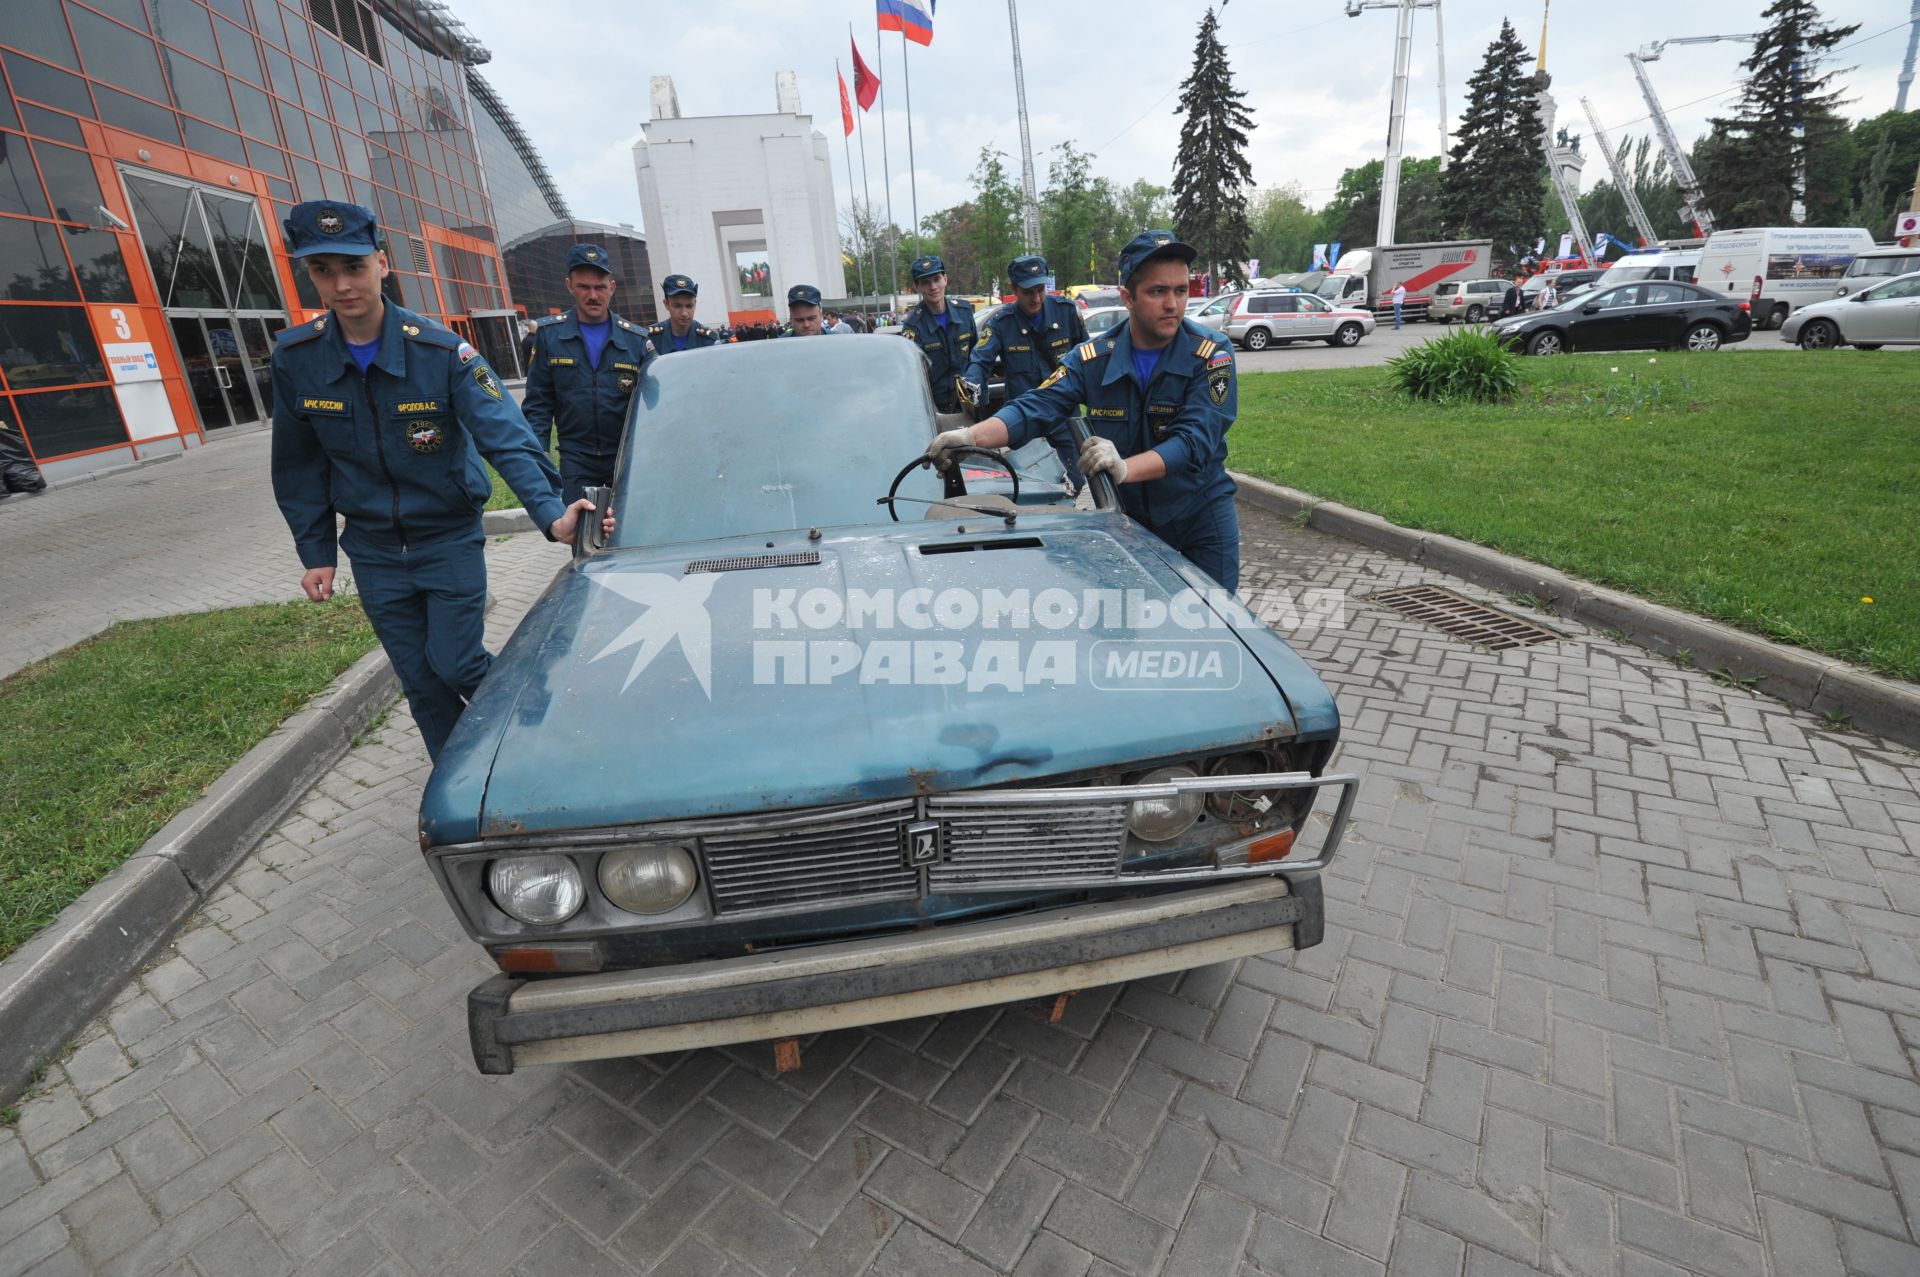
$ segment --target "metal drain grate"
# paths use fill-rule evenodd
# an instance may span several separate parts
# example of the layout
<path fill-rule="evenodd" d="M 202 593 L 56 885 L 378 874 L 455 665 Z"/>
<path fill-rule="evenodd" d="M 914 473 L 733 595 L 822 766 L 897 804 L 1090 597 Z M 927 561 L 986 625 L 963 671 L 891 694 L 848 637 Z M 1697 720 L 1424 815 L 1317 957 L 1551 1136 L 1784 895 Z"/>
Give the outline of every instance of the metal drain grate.
<path fill-rule="evenodd" d="M 1443 631 L 1495 650 L 1501 650 L 1560 640 L 1563 635 L 1522 619 L 1484 606 L 1448 590 L 1429 586 L 1406 586 L 1371 595 L 1370 599 L 1416 620 L 1430 624 Z"/>

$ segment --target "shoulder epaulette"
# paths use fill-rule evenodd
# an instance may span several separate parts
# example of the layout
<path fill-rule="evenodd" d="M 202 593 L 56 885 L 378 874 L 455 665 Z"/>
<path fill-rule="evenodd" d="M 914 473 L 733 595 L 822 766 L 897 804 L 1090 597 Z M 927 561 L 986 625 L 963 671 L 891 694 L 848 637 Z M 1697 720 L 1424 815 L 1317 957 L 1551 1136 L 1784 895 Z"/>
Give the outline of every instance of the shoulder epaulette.
<path fill-rule="evenodd" d="M 704 337 L 716 336 L 714 330 L 703 326 L 696 326 L 695 332 Z"/>
<path fill-rule="evenodd" d="M 1198 344 L 1195 349 L 1196 357 L 1202 361 L 1210 357 L 1213 352 L 1217 347 L 1218 343 L 1211 339 L 1205 339 Z"/>
<path fill-rule="evenodd" d="M 537 327 L 548 327 L 562 322 L 567 316 L 562 314 L 560 315 L 551 315 L 545 316 L 535 321 Z"/>
<path fill-rule="evenodd" d="M 631 331 L 638 329 L 640 327 L 625 318 L 618 318 L 617 323 L 624 329 Z"/>
<path fill-rule="evenodd" d="M 292 345 L 318 337 L 324 332 L 330 317 L 324 314 L 315 319 L 283 329 L 276 335 L 276 343 L 284 345 Z"/>
<path fill-rule="evenodd" d="M 1094 342 L 1087 342 L 1080 346 L 1077 352 L 1083 361 L 1091 360 L 1097 357 L 1097 350 Z"/>
<path fill-rule="evenodd" d="M 409 339 L 446 349 L 459 349 L 465 345 L 464 339 L 451 330 L 434 324 L 408 321 L 401 326 L 402 334 Z"/>

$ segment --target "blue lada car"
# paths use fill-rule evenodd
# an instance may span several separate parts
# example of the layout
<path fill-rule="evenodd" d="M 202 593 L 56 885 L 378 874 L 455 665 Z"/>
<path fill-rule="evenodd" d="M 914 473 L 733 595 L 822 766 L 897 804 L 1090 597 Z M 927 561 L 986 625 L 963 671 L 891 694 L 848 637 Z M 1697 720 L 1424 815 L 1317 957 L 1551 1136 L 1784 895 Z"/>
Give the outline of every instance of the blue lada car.
<path fill-rule="evenodd" d="M 1044 439 L 1017 454 L 973 453 L 943 476 L 919 462 L 937 423 L 916 349 L 878 337 L 714 347 L 657 361 L 639 388 L 611 499 L 619 521 L 610 545 L 583 544 L 528 613 L 469 706 L 423 794 L 421 847 L 456 916 L 501 970 L 470 993 L 471 1046 L 481 1071 L 760 1041 L 1069 992 L 1319 942 L 1324 918 L 1318 873 L 1334 855 L 1354 796 L 1354 777 L 1329 773 L 1339 722 L 1329 690 L 1285 643 L 1200 571 L 1122 513 L 1104 476 L 1076 506 Z"/>

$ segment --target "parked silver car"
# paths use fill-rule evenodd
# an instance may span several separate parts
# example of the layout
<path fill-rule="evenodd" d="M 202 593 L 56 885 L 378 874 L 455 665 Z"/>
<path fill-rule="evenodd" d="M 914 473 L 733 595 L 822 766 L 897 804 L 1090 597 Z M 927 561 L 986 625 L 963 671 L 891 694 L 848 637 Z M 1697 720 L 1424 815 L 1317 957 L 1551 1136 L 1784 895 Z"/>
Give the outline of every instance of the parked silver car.
<path fill-rule="evenodd" d="M 1782 337 L 1808 350 L 1827 349 L 1847 344 L 1868 351 L 1889 344 L 1920 344 L 1920 270 L 1863 288 L 1849 296 L 1807 305 L 1793 312 L 1781 327 Z"/>
<path fill-rule="evenodd" d="M 1376 329 L 1376 320 L 1369 310 L 1336 307 L 1314 294 L 1287 290 L 1262 290 L 1225 295 L 1190 316 L 1194 321 L 1221 332 L 1250 352 L 1304 340 L 1321 340 L 1335 346 L 1353 346 Z"/>
<path fill-rule="evenodd" d="M 1479 323 L 1499 313 L 1501 302 L 1508 283 L 1502 280 L 1483 279 L 1462 281 L 1445 281 L 1435 284 L 1428 313 L 1429 320 L 1446 323 L 1462 320 L 1469 323 Z"/>

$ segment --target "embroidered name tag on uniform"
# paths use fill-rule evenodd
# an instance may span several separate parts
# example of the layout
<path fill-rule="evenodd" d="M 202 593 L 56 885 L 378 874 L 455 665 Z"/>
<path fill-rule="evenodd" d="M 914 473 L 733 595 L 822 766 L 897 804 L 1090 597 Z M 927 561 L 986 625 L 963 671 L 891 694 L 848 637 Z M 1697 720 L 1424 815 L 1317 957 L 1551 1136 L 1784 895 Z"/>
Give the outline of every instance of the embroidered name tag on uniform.
<path fill-rule="evenodd" d="M 1109 418 L 1124 419 L 1127 411 L 1122 407 L 1090 407 L 1088 411 L 1090 416 L 1097 418 Z"/>
<path fill-rule="evenodd" d="M 340 400 L 309 397 L 303 397 L 300 408 L 304 411 L 336 415 L 349 415 L 349 410 L 345 402 Z"/>
<path fill-rule="evenodd" d="M 616 362 L 612 365 L 615 370 L 623 371 L 638 372 L 638 366 L 630 363 L 622 362 Z"/>
<path fill-rule="evenodd" d="M 396 414 L 408 415 L 415 414 L 432 414 L 444 412 L 442 401 L 433 398 L 432 400 L 409 401 L 396 403 L 393 410 Z"/>
<path fill-rule="evenodd" d="M 576 359 L 572 357 L 565 357 L 549 356 L 548 361 L 550 365 L 557 366 L 574 366 L 576 363 Z"/>
<path fill-rule="evenodd" d="M 1175 414 L 1178 410 L 1178 405 L 1151 403 L 1146 406 L 1147 414 L 1155 416 L 1166 416 Z"/>
<path fill-rule="evenodd" d="M 1010 353 L 1023 353 L 1030 352 L 1032 347 L 1028 345 L 1008 345 L 1005 349 Z"/>

